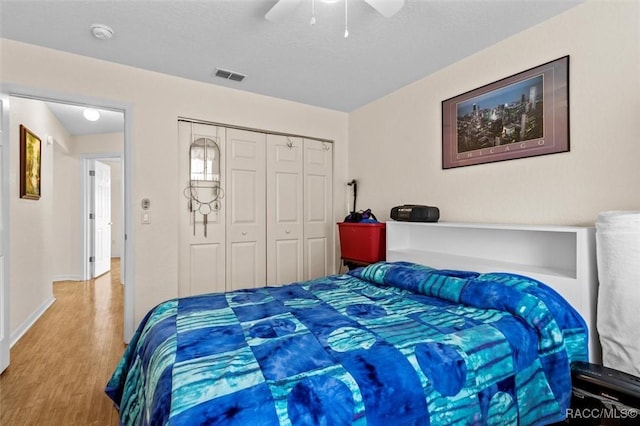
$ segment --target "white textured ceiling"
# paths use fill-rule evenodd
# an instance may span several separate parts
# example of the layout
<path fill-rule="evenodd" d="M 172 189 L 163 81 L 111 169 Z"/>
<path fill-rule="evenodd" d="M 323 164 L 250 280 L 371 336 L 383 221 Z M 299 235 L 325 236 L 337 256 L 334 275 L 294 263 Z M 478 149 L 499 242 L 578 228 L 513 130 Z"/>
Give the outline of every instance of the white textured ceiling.
<path fill-rule="evenodd" d="M 83 135 L 109 133 L 119 133 L 124 132 L 124 113 L 121 111 L 116 111 L 93 108 L 99 112 L 100 116 L 97 121 L 89 121 L 84 118 L 84 114 L 85 107 L 83 106 L 52 102 L 45 102 L 48 108 L 71 135 Z"/>
<path fill-rule="evenodd" d="M 349 0 L 349 38 L 344 38 L 344 0 L 332 5 L 315 0 L 317 25 L 310 26 L 311 0 L 306 0 L 282 21 L 274 23 L 264 19 L 265 13 L 275 4 L 276 0 L 178 1 L 60 1 L 0 0 L 0 37 L 11 39 L 191 79 L 341 111 L 351 111 L 428 75 L 499 41 L 567 10 L 583 0 L 407 0 L 403 9 L 392 18 L 384 18 L 362 0 Z M 106 24 L 114 29 L 115 35 L 109 42 L 92 38 L 90 26 L 96 23 Z M 248 75 L 241 83 L 211 77 L 217 67 Z"/>

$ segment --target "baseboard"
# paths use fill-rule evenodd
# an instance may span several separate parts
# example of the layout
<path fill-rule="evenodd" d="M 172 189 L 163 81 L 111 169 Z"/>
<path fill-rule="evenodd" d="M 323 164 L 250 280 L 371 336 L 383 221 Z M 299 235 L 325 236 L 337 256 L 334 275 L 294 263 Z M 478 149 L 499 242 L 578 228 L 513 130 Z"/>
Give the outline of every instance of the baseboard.
<path fill-rule="evenodd" d="M 54 282 L 61 281 L 82 281 L 82 277 L 79 275 L 58 275 L 52 277 L 52 281 Z"/>
<path fill-rule="evenodd" d="M 10 336 L 10 347 L 13 347 L 19 340 L 33 325 L 55 301 L 53 295 L 47 300 L 22 323 Z"/>

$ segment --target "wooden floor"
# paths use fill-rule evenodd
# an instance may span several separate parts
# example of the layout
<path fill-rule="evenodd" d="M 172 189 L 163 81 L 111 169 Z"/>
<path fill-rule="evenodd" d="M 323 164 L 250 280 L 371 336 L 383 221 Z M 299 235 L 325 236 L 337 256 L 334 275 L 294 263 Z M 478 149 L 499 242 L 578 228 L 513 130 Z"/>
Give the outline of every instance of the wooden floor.
<path fill-rule="evenodd" d="M 104 392 L 104 387 L 124 350 L 123 338 L 123 287 L 119 280 L 120 274 L 120 260 L 113 259 L 111 272 L 91 281 L 66 281 L 54 283 L 53 290 L 56 301 L 21 339 L 12 347 L 10 355 L 10 365 L 0 377 L 0 425 L 118 425 L 117 412 Z"/>

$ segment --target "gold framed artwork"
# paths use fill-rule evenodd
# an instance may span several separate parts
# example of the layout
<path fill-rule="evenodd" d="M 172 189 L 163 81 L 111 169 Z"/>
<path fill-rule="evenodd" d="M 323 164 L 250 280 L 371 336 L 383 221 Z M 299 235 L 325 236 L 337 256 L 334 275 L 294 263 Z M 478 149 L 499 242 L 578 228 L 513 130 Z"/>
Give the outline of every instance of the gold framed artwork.
<path fill-rule="evenodd" d="M 41 198 L 41 152 L 42 146 L 40 138 L 23 125 L 20 125 L 20 198 L 26 199 L 37 200 Z"/>

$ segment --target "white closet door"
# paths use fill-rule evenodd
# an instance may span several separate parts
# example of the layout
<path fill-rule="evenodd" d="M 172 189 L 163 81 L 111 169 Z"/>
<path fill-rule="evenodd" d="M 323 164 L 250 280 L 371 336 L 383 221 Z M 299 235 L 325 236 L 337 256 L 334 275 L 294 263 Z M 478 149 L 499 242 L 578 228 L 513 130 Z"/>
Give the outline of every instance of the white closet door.
<path fill-rule="evenodd" d="M 267 244 L 267 285 L 286 284 L 303 280 L 303 159 L 302 139 L 278 135 L 267 135 L 267 142 Z"/>
<path fill-rule="evenodd" d="M 189 149 L 192 142 L 200 138 L 209 138 L 218 143 L 223 159 L 224 153 L 225 128 L 209 125 L 181 122 L 179 124 L 179 150 L 180 190 L 183 191 L 181 198 L 180 214 L 179 297 L 199 294 L 225 291 L 226 260 L 225 231 L 225 209 L 226 199 L 221 198 L 221 209 L 210 213 L 207 217 L 206 234 L 203 214 L 197 210 L 200 206 L 196 201 L 192 203 L 195 213 L 189 210 L 189 198 L 190 162 Z M 192 189 L 202 202 L 208 202 L 212 196 L 212 191 L 205 189 Z M 220 184 L 223 190 L 225 189 L 224 161 L 221 159 Z M 199 209 L 207 213 L 208 207 L 203 207 Z M 153 204 L 149 211 L 153 212 Z M 153 214 L 149 217 L 153 220 Z"/>
<path fill-rule="evenodd" d="M 304 280 L 312 279 L 334 273 L 333 263 L 335 223 L 332 213 L 333 148 L 331 143 L 316 140 L 304 139 L 304 149 L 304 259 Z"/>
<path fill-rule="evenodd" d="M 227 129 L 226 150 L 227 184 L 225 195 L 227 222 L 227 290 L 264 286 L 266 282 L 266 185 L 265 181 L 266 169 L 266 135 L 262 133 L 235 129 Z"/>

